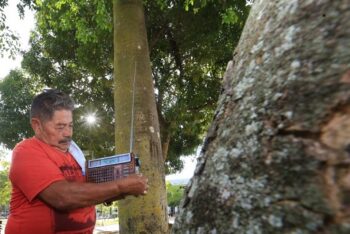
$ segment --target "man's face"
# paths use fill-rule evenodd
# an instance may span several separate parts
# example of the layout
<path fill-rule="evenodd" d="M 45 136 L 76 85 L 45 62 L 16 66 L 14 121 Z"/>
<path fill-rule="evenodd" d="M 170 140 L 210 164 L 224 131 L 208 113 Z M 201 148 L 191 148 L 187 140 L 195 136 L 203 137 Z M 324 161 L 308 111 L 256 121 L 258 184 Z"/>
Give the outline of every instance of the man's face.
<path fill-rule="evenodd" d="M 73 120 L 72 111 L 68 110 L 56 110 L 51 120 L 41 121 L 36 118 L 32 118 L 32 126 L 35 132 L 35 136 L 46 143 L 56 148 L 61 151 L 66 152 L 69 147 L 73 132 Z"/>

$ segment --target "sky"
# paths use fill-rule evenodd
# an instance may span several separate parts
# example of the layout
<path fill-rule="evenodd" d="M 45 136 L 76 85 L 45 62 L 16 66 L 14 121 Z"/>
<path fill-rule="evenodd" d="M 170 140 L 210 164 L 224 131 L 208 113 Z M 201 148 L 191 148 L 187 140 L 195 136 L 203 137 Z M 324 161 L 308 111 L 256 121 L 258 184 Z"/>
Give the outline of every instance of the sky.
<path fill-rule="evenodd" d="M 8 25 L 12 31 L 19 35 L 20 39 L 20 46 L 21 50 L 28 50 L 29 46 L 29 38 L 30 32 L 34 27 L 34 15 L 30 10 L 26 10 L 24 19 L 20 19 L 16 6 L 19 1 L 17 0 L 9 0 L 9 5 L 5 8 L 6 20 L 6 25 Z M 5 53 L 5 57 L 0 57 L 0 79 L 4 78 L 12 69 L 19 68 L 22 58 L 20 54 L 16 56 L 15 60 L 8 58 Z"/>
<path fill-rule="evenodd" d="M 169 175 L 166 176 L 166 180 L 170 180 L 168 181 L 175 180 L 181 180 L 188 179 L 192 178 L 195 168 L 197 161 L 197 157 L 195 156 L 183 156 L 181 158 L 184 163 L 184 167 L 182 171 L 178 173 Z"/>
<path fill-rule="evenodd" d="M 11 0 L 8 5 L 5 9 L 6 19 L 6 23 L 10 28 L 10 29 L 18 34 L 20 38 L 20 42 L 21 50 L 29 50 L 29 41 L 30 31 L 34 29 L 34 15 L 32 11 L 26 10 L 24 19 L 20 19 L 18 15 L 16 4 L 20 1 L 16 0 Z M 192 178 L 196 163 L 196 156 L 188 156 L 186 157 L 181 157 L 184 163 L 184 168 L 180 173 L 173 174 L 166 176 L 166 180 L 180 180 Z M 0 79 L 4 78 L 12 69 L 19 68 L 21 64 L 22 58 L 20 54 L 18 54 L 15 59 L 15 60 L 7 58 L 5 55 L 4 58 L 0 58 Z"/>

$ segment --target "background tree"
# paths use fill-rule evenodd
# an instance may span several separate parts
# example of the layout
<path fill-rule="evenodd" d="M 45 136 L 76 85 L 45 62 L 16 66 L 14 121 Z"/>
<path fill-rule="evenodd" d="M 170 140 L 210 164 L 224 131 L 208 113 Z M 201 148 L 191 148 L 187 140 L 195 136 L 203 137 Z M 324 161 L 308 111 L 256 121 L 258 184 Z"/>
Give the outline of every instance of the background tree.
<path fill-rule="evenodd" d="M 33 132 L 30 125 L 29 114 L 31 102 L 35 95 L 42 91 L 46 86 L 36 77 L 30 76 L 22 71 L 16 70 L 15 71 L 11 71 L 9 75 L 0 81 L 0 91 L 1 95 L 0 104 L 0 127 L 2 130 L 0 136 L 0 142 L 2 142 L 6 148 L 11 149 L 20 141 L 24 138 L 33 136 Z M 77 141 L 81 142 L 82 148 L 98 153 L 105 152 L 110 153 L 111 147 L 108 141 L 104 138 L 100 137 L 101 133 L 105 136 L 113 136 L 110 130 L 113 126 L 113 123 L 106 120 L 105 115 L 113 115 L 113 111 L 108 112 L 103 105 L 89 108 L 88 105 L 83 106 L 78 102 L 79 105 L 75 111 L 76 116 L 74 120 L 75 128 L 74 136 Z M 88 125 L 85 118 L 88 113 L 92 113 L 94 111 L 103 114 L 98 114 L 96 123 L 93 125 Z M 97 104 L 98 99 L 95 99 Z M 98 111 L 102 109 L 104 111 Z"/>
<path fill-rule="evenodd" d="M 174 209 L 180 205 L 180 202 L 184 192 L 184 186 L 182 185 L 174 185 L 169 182 L 167 182 L 166 185 L 167 192 L 167 196 L 168 206 Z"/>
<path fill-rule="evenodd" d="M 171 168 L 178 168 L 179 156 L 192 154 L 197 146 L 202 142 L 203 134 L 207 128 L 212 116 L 220 89 L 220 84 L 226 62 L 231 56 L 230 50 L 232 51 L 238 40 L 248 9 L 245 1 L 228 1 L 224 4 L 217 2 L 211 2 L 200 7 L 189 6 L 187 11 L 183 9 L 184 3 L 175 3 L 171 0 L 164 3 L 161 14 L 155 7 L 146 5 L 149 9 L 146 14 L 147 18 L 153 73 L 157 90 L 157 104 L 160 116 L 163 156 L 169 160 Z M 225 21 L 226 12 L 230 12 L 237 17 Z M 205 21 L 206 27 L 202 27 Z"/>
<path fill-rule="evenodd" d="M 11 191 L 10 187 L 10 182 L 8 178 L 9 164 L 10 163 L 6 160 L 6 156 L 8 153 L 5 149 L 1 147 L 0 150 L 0 212 L 8 211 L 9 202 L 10 198 L 10 191 Z M 0 215 L 1 217 L 1 212 Z"/>
<path fill-rule="evenodd" d="M 114 19 L 114 74 L 115 92 L 114 92 L 116 124 L 115 131 L 117 153 L 136 152 L 142 163 L 141 173 L 148 178 L 149 189 L 147 195 L 138 198 L 130 197 L 119 201 L 119 225 L 121 233 L 168 233 L 168 220 L 165 181 L 164 160 L 162 154 L 161 148 L 159 124 L 154 92 L 154 87 L 152 77 L 143 5 L 142 0 L 114 0 L 114 7 L 113 11 Z"/>
<path fill-rule="evenodd" d="M 173 227 L 173 233 L 345 233 L 349 233 L 349 198 L 350 185 L 349 181 L 350 97 L 350 52 L 348 48 L 350 41 L 350 2 L 345 0 L 336 1 L 291 1 L 287 0 L 273 1 L 255 1 L 232 61 L 228 65 L 225 77 L 224 90 L 193 178 L 182 201 L 181 210 Z"/>
<path fill-rule="evenodd" d="M 12 31 L 12 29 L 7 25 L 6 18 L 7 18 L 4 10 L 8 5 L 8 0 L 0 0 L 0 55 L 1 57 L 8 56 L 9 58 L 13 58 L 17 55 L 16 54 L 20 52 L 19 38 L 16 32 Z M 25 12 L 25 7 L 28 7 L 32 9 L 37 9 L 35 6 L 34 2 L 31 0 L 20 0 L 20 3 L 17 4 L 18 13 L 20 17 L 23 17 Z"/>
<path fill-rule="evenodd" d="M 0 82 L 0 91 L 1 95 L 0 104 L 0 125 L 1 131 L 0 138 L 0 142 L 5 142 L 4 146 L 8 148 L 12 148 L 25 137 L 34 134 L 30 126 L 29 113 L 31 101 L 37 91 L 43 88 L 36 80 L 24 75 L 21 71 L 16 70 L 9 72 L 11 73 Z"/>
<path fill-rule="evenodd" d="M 202 140 L 204 130 L 210 121 L 220 88 L 221 79 L 225 65 L 237 41 L 249 9 L 246 5 L 244 0 L 239 1 L 209 2 L 201 8 L 189 5 L 188 12 L 184 10 L 185 1 L 147 1 L 145 5 L 145 11 L 152 66 L 152 73 L 155 83 L 158 113 L 161 125 L 163 155 L 168 161 L 169 172 L 181 169 L 182 165 L 179 156 L 193 153 Z M 92 111 L 100 114 L 100 124 L 109 130 L 114 123 L 113 111 L 112 68 L 112 10 L 111 1 L 55 1 L 38 2 L 35 6 L 37 13 L 37 33 L 31 38 L 31 49 L 24 57 L 23 67 L 33 76 L 37 77 L 45 86 L 56 87 L 71 92 L 75 99 L 79 103 L 80 111 L 75 114 L 80 120 L 80 116 Z M 90 138 L 104 140 L 103 147 L 99 147 L 100 141 L 92 142 L 98 156 L 114 152 L 113 132 L 103 131 L 101 135 L 97 130 Z M 76 136 L 83 146 L 91 144 L 91 140 Z M 201 27 L 204 21 L 209 27 Z"/>
<path fill-rule="evenodd" d="M 6 0 L 0 0 L 0 56 L 3 57 L 6 55 L 10 57 L 14 57 L 15 55 L 19 50 L 18 36 L 6 25 L 6 16 L 4 10 L 4 8 L 8 5 L 8 1 Z"/>

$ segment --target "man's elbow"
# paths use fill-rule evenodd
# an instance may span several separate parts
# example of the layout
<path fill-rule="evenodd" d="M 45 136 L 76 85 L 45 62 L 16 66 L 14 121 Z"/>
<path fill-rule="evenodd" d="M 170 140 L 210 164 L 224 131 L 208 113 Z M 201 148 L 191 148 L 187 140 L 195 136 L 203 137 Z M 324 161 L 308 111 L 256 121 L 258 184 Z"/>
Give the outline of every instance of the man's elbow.
<path fill-rule="evenodd" d="M 70 187 L 71 185 L 65 181 L 62 181 L 54 183 L 48 187 L 39 194 L 39 197 L 42 201 L 50 206 L 56 210 L 63 211 L 68 211 L 76 208 L 81 207 L 76 200 L 74 194 L 74 192 L 72 192 Z"/>
<path fill-rule="evenodd" d="M 71 200 L 71 199 L 61 196 L 56 196 L 58 197 L 47 199 L 48 198 L 44 199 L 41 198 L 42 201 L 54 209 L 58 211 L 68 211 L 74 209 L 75 207 L 74 203 Z"/>
<path fill-rule="evenodd" d="M 54 202 L 51 203 L 53 204 L 49 204 L 56 210 L 61 211 L 69 211 L 75 208 L 73 203 L 70 201 L 66 199 L 60 199 Z"/>

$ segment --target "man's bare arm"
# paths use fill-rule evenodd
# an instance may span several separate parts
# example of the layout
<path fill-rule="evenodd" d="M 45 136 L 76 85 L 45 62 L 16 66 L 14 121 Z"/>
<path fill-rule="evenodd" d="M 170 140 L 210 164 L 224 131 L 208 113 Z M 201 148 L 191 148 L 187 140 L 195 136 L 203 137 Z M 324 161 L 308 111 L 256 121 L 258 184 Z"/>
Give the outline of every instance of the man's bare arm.
<path fill-rule="evenodd" d="M 128 195 L 132 195 L 137 196 L 146 194 L 148 187 L 146 178 L 139 175 L 131 175 L 129 177 L 114 181 L 97 184 L 93 183 L 89 183 L 69 182 L 65 180 L 54 182 L 41 192 L 39 194 L 39 198 L 56 209 L 61 210 L 69 210 L 94 205 L 118 198 L 123 198 Z"/>

